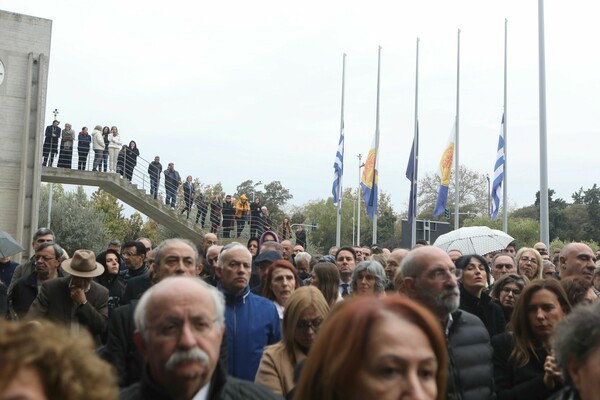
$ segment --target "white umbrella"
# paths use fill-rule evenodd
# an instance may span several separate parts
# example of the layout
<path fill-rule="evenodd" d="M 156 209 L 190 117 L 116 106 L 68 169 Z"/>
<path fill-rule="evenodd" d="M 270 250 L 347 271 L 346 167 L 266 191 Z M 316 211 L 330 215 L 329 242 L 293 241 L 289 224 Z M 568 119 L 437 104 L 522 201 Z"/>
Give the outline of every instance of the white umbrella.
<path fill-rule="evenodd" d="M 472 227 L 464 227 L 453 231 L 443 235 L 439 236 L 433 245 L 440 248 L 445 251 L 454 250 L 460 250 L 464 255 L 471 254 L 476 254 L 483 255 L 488 253 L 505 249 L 510 242 L 515 241 L 513 237 L 501 231 L 492 229 L 485 226 L 476 226 Z"/>
<path fill-rule="evenodd" d="M 25 249 L 8 233 L 4 231 L 0 231 L 0 256 L 1 258 L 12 256 L 21 252 Z"/>

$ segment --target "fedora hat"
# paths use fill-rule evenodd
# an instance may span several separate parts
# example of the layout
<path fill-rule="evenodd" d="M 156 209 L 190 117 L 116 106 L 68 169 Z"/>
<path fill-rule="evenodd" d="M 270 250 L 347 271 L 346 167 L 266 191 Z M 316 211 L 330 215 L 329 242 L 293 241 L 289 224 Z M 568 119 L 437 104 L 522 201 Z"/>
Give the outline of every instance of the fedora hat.
<path fill-rule="evenodd" d="M 77 250 L 70 259 L 64 261 L 61 265 L 64 271 L 73 276 L 87 278 L 91 278 L 99 276 L 104 272 L 104 268 L 100 263 L 96 262 L 94 252 L 90 250 Z"/>

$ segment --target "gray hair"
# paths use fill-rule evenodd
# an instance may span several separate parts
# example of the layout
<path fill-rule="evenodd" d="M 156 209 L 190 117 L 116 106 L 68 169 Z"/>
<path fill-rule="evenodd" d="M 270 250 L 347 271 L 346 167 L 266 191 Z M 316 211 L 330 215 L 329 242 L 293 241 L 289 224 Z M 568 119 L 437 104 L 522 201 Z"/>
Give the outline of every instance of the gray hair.
<path fill-rule="evenodd" d="M 352 274 L 351 283 L 352 291 L 357 291 L 357 281 L 359 278 L 359 273 L 365 271 L 365 270 L 371 275 L 375 278 L 375 291 L 378 293 L 383 293 L 387 284 L 387 277 L 385 271 L 383 267 L 378 261 L 372 260 L 368 260 L 360 263 L 356 266 Z"/>
<path fill-rule="evenodd" d="M 246 251 L 251 258 L 251 254 L 247 247 L 242 244 L 238 242 L 231 242 L 223 247 L 218 257 L 218 268 L 222 269 L 224 266 L 224 261 L 226 254 L 233 250 L 240 249 L 242 249 Z"/>
<path fill-rule="evenodd" d="M 568 359 L 574 359 L 579 365 L 584 364 L 600 345 L 600 303 L 596 302 L 591 305 L 575 307 L 572 311 L 559 322 L 554 331 L 551 340 L 551 345 L 555 352 L 558 366 L 562 370 L 565 377 L 569 377 L 566 366 Z"/>
<path fill-rule="evenodd" d="M 41 236 L 52 235 L 54 241 L 55 239 L 55 235 L 53 231 L 49 228 L 41 227 L 43 228 L 40 228 L 34 233 L 33 238 L 33 242 L 34 242 Z"/>
<path fill-rule="evenodd" d="M 295 255 L 295 260 L 297 261 L 301 261 L 303 260 L 309 263 L 310 266 L 311 258 L 312 258 L 310 254 L 306 252 L 300 252 Z"/>
<path fill-rule="evenodd" d="M 173 238 L 171 239 L 167 239 L 163 241 L 154 249 L 155 253 L 154 263 L 158 269 L 160 267 L 161 257 L 163 254 L 165 247 L 167 247 L 177 243 L 182 243 L 187 245 L 193 249 L 194 253 L 194 261 L 195 265 L 198 265 L 199 258 L 199 254 L 196 246 L 190 240 L 181 238 Z"/>
<path fill-rule="evenodd" d="M 162 280 L 148 289 L 142 296 L 137 304 L 134 313 L 134 321 L 136 331 L 140 332 L 145 342 L 147 342 L 149 333 L 148 318 L 148 306 L 153 295 L 162 287 L 172 282 L 175 284 L 179 281 L 184 282 L 184 280 L 192 282 L 202 288 L 207 290 L 213 303 L 215 314 L 215 328 L 223 327 L 225 315 L 225 300 L 223 294 L 217 289 L 198 278 L 186 277 L 169 277 Z"/>
<path fill-rule="evenodd" d="M 264 241 L 262 245 L 260 250 L 265 247 L 271 247 L 275 249 L 274 251 L 277 251 L 281 255 L 283 251 L 283 245 L 280 243 L 273 241 Z"/>
<path fill-rule="evenodd" d="M 516 258 L 511 255 L 507 253 L 499 252 L 501 253 L 497 253 L 492 259 L 490 267 L 493 267 L 495 264 L 498 257 L 508 257 L 512 259 L 515 266 L 515 270 L 516 270 L 517 264 L 515 259 Z"/>

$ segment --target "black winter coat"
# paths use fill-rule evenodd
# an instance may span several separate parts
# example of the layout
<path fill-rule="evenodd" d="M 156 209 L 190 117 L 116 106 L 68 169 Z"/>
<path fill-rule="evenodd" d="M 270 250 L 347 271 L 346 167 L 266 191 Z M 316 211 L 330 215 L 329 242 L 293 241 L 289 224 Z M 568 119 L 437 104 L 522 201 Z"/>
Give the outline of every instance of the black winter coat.
<path fill-rule="evenodd" d="M 460 309 L 464 310 L 476 316 L 482 321 L 489 333 L 490 337 L 505 332 L 506 324 L 503 311 L 500 305 L 492 301 L 491 297 L 485 293 L 482 293 L 480 298 L 478 298 L 469 292 L 461 285 L 460 288 Z"/>
<path fill-rule="evenodd" d="M 514 346 L 514 344 L 512 332 L 506 332 L 491 339 L 494 350 L 494 375 L 498 400 L 527 400 L 546 399 L 555 392 L 561 389 L 562 385 L 557 387 L 551 391 L 547 389 L 543 382 L 544 372 L 544 363 L 548 354 L 542 346 L 538 348 L 535 355 L 531 354 L 529 363 L 522 367 L 514 369 L 514 363 L 509 358 Z"/>
<path fill-rule="evenodd" d="M 488 332 L 479 318 L 465 311 L 459 310 L 452 314 L 453 323 L 450 328 L 447 340 L 448 344 L 449 367 L 447 391 L 447 399 L 456 400 L 478 400 L 495 399 L 493 376 L 492 355 L 492 349 Z"/>

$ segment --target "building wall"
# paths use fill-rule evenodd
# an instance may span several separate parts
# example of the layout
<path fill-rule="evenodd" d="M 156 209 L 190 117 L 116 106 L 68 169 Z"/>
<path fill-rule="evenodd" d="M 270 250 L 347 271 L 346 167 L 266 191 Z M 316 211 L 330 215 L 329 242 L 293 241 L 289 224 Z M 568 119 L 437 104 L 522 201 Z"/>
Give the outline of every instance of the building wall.
<path fill-rule="evenodd" d="M 27 249 L 23 256 L 30 255 L 32 235 L 38 227 L 39 193 L 41 170 L 41 157 L 44 128 L 44 120 L 51 38 L 52 21 L 0 10 L 0 60 L 4 66 L 4 78 L 0 84 L 0 172 L 0 229 L 8 232 Z"/>

